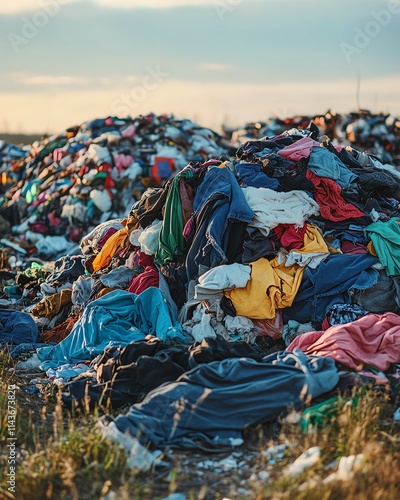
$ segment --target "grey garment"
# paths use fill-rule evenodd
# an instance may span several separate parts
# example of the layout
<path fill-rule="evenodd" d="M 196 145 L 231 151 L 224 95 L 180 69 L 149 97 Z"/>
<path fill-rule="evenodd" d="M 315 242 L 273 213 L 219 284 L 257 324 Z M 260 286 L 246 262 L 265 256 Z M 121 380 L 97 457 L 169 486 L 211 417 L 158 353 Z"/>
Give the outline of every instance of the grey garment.
<path fill-rule="evenodd" d="M 313 148 L 308 164 L 308 168 L 314 173 L 320 177 L 324 177 L 335 180 L 338 185 L 344 189 L 348 189 L 351 183 L 357 179 L 357 175 L 352 172 L 335 154 L 333 154 L 325 148 L 317 146 Z"/>
<path fill-rule="evenodd" d="M 373 286 L 365 290 L 354 290 L 352 298 L 352 302 L 372 313 L 397 312 L 398 308 L 398 303 L 397 292 L 394 280 L 386 274 L 385 270 L 379 270 L 379 275 L 378 282 Z"/>
<path fill-rule="evenodd" d="M 182 324 L 184 323 L 193 316 L 193 312 L 195 309 L 201 302 L 193 298 L 187 301 L 180 310 L 179 313 L 178 317 L 178 321 Z"/>
<path fill-rule="evenodd" d="M 81 276 L 72 284 L 72 299 L 71 297 L 72 302 L 78 309 L 82 309 L 88 304 L 93 285 L 95 281 L 94 279 L 88 276 Z"/>
<path fill-rule="evenodd" d="M 108 273 L 100 276 L 100 280 L 104 286 L 110 288 L 115 287 L 123 289 L 127 288 L 131 279 L 135 273 L 135 271 L 125 266 L 121 266 L 112 270 Z"/>
<path fill-rule="evenodd" d="M 185 373 L 174 382 L 164 384 L 149 393 L 141 403 L 132 406 L 126 415 L 119 415 L 114 422 L 120 431 L 138 438 L 141 443 L 152 442 L 155 447 L 163 449 L 168 446 L 176 448 L 203 448 L 202 443 L 211 448 L 217 446 L 230 446 L 242 438 L 241 432 L 246 426 L 260 422 L 271 421 L 292 408 L 301 409 L 308 398 L 313 398 L 334 388 L 339 379 L 334 359 L 316 356 L 307 356 L 296 348 L 292 353 L 284 351 L 264 357 L 260 363 L 250 358 L 226 359 L 199 366 Z"/>
<path fill-rule="evenodd" d="M 170 293 L 169 287 L 165 277 L 159 269 L 159 288 L 160 290 L 163 294 L 173 313 L 175 320 L 178 316 L 178 308 Z"/>
<path fill-rule="evenodd" d="M 69 282 L 64 283 L 61 285 L 57 285 L 46 282 L 44 282 L 40 284 L 40 288 L 41 292 L 44 296 L 49 296 L 54 294 L 59 293 L 64 289 L 69 289 L 73 288 L 73 284 Z"/>

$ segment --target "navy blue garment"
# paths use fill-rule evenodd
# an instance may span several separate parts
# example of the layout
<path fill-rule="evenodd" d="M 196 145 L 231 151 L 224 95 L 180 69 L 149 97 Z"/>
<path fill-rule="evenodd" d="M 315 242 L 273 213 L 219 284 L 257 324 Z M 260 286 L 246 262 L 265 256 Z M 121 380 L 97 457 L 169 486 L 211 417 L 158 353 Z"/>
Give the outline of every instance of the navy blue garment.
<path fill-rule="evenodd" d="M 255 154 L 265 150 L 276 150 L 276 151 L 294 143 L 294 136 L 278 137 L 279 138 L 265 139 L 252 141 L 248 141 L 241 145 L 238 149 L 236 154 L 237 158 L 244 160 L 252 158 Z"/>
<path fill-rule="evenodd" d="M 51 283 L 55 282 L 64 283 L 67 281 L 74 281 L 85 273 L 85 269 L 82 263 L 82 259 L 85 257 L 81 255 L 77 255 L 71 256 L 67 255 L 60 258 L 55 262 L 53 273 L 47 277 L 46 282 Z"/>
<path fill-rule="evenodd" d="M 365 290 L 376 284 L 379 278 L 379 272 L 370 267 L 378 262 L 377 258 L 369 254 L 339 254 L 330 256 L 315 269 L 306 268 L 304 272 L 302 282 L 292 306 L 284 309 L 284 316 L 285 322 L 292 319 L 302 323 L 312 322 L 318 325 L 323 321 L 327 313 L 334 303 L 351 304 L 350 289 Z"/>
<path fill-rule="evenodd" d="M 207 171 L 202 182 L 198 187 L 193 203 L 195 230 L 195 234 L 186 258 L 187 276 L 189 281 L 212 267 L 228 262 L 227 253 L 229 247 L 235 244 L 237 238 L 235 222 L 250 222 L 254 216 L 235 177 L 231 171 L 226 168 L 210 167 Z M 233 241 L 230 241 L 231 231 Z M 202 270 L 199 274 L 199 265 Z"/>
<path fill-rule="evenodd" d="M 256 163 L 239 162 L 235 166 L 236 171 L 238 176 L 239 182 L 241 186 L 248 186 L 260 188 L 268 188 L 276 190 L 280 187 L 278 180 L 269 177 L 265 173 L 261 171 L 261 165 Z"/>
<path fill-rule="evenodd" d="M 38 336 L 38 328 L 32 317 L 28 314 L 9 309 L 0 309 L 0 344 L 12 343 L 18 345 L 24 343 L 36 343 Z"/>
<path fill-rule="evenodd" d="M 301 409 L 307 399 L 313 398 L 334 388 L 339 379 L 334 359 L 314 356 L 308 357 L 296 348 L 293 353 L 281 352 L 264 357 L 261 362 L 248 358 L 232 358 L 201 365 L 185 373 L 174 382 L 167 383 L 150 392 L 141 403 L 132 406 L 126 415 L 119 415 L 114 421 L 119 431 L 129 434 L 137 438 L 144 444 L 151 442 L 155 447 L 163 449 L 168 446 L 178 448 L 193 448 L 207 446 L 230 446 L 241 443 L 241 431 L 248 425 L 273 420 L 291 408 Z"/>
<path fill-rule="evenodd" d="M 10 354 L 11 358 L 15 358 L 23 354 L 29 353 L 33 354 L 38 348 L 49 346 L 56 345 L 56 342 L 51 342 L 45 343 L 41 342 L 37 342 L 35 343 L 22 343 L 16 346 L 12 347 Z"/>

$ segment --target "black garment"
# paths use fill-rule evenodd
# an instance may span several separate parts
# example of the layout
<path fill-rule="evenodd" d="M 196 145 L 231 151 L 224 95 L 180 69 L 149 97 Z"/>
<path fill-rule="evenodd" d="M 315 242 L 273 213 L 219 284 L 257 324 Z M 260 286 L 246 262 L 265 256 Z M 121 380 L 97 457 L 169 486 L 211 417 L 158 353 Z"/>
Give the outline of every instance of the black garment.
<path fill-rule="evenodd" d="M 170 292 L 172 298 L 180 310 L 187 300 L 187 278 L 185 262 L 184 261 L 185 257 L 183 256 L 178 258 L 177 256 L 176 261 L 172 261 L 160 266 L 160 270 L 162 274 L 165 278 L 167 282 Z"/>
<path fill-rule="evenodd" d="M 150 196 L 140 200 L 138 204 L 135 204 L 131 210 L 129 215 L 135 217 L 139 220 L 140 224 L 143 229 L 149 226 L 155 219 L 162 220 L 163 218 L 163 208 L 166 202 L 167 196 L 167 189 L 163 188 L 153 188 Z"/>
<path fill-rule="evenodd" d="M 250 160 L 250 161 L 254 158 L 253 155 L 262 151 L 266 149 L 271 149 L 271 150 L 276 148 L 281 149 L 285 147 L 294 143 L 296 138 L 299 139 L 304 136 L 287 136 L 275 140 L 271 139 L 272 140 L 266 139 L 262 140 L 248 141 L 239 147 L 236 153 L 237 158 L 244 160 Z"/>
<path fill-rule="evenodd" d="M 272 259 L 277 255 L 280 245 L 272 231 L 268 238 L 257 228 L 247 227 L 247 236 L 243 244 L 242 263 L 246 264 L 254 262 L 263 257 Z"/>
<path fill-rule="evenodd" d="M 389 197 L 393 197 L 399 199 L 400 191 L 400 181 L 395 179 L 392 175 L 384 171 L 380 171 L 378 172 L 371 172 L 365 173 L 359 176 L 359 184 L 365 191 L 370 193 L 376 191 L 382 196 Z"/>
<path fill-rule="evenodd" d="M 175 380 L 181 375 L 197 365 L 230 358 L 246 357 L 260 361 L 264 354 L 261 348 L 240 341 L 234 342 L 228 342 L 221 337 L 203 339 L 202 343 L 195 343 L 189 347 L 182 344 L 173 345 L 166 343 L 155 337 L 148 336 L 146 340 L 132 343 L 123 348 L 106 349 L 96 364 L 97 383 L 92 379 L 84 377 L 79 377 L 63 387 L 62 398 L 64 405 L 82 404 L 86 397 L 91 398 L 89 403 L 92 407 L 102 399 L 103 404 L 109 402 L 115 408 L 127 403 L 131 404 L 141 400 L 148 392 L 166 382 Z"/>
<path fill-rule="evenodd" d="M 75 281 L 80 276 L 84 275 L 85 271 L 84 265 L 82 263 L 84 256 L 80 255 L 76 255 L 72 256 L 67 255 L 58 259 L 55 263 L 53 273 L 47 277 L 46 282 L 50 284 L 56 282 L 62 284 L 68 281 L 69 282 Z"/>

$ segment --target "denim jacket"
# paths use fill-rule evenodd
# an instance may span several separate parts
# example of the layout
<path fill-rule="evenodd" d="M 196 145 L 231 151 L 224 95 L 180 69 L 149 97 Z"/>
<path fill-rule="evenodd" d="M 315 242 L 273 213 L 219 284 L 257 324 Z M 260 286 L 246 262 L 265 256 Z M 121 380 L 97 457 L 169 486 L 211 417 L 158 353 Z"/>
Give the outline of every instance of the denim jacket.
<path fill-rule="evenodd" d="M 187 272 L 189 281 L 197 275 L 199 266 L 204 270 L 227 262 L 226 253 L 229 243 L 229 235 L 234 222 L 250 222 L 254 215 L 247 203 L 240 187 L 233 173 L 227 168 L 210 167 L 198 188 L 193 203 L 195 227 L 195 234 L 186 259 Z"/>

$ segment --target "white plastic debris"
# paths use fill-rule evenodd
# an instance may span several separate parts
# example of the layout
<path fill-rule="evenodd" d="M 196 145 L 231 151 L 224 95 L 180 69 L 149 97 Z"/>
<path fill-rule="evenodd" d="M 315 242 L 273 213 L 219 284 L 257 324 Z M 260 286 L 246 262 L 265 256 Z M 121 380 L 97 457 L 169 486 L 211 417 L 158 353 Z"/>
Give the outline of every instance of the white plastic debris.
<path fill-rule="evenodd" d="M 311 448 L 302 454 L 291 464 L 286 468 L 286 475 L 294 477 L 302 473 L 305 469 L 309 468 L 314 465 L 320 461 L 320 448 L 317 446 Z"/>
<path fill-rule="evenodd" d="M 326 484 L 334 481 L 349 481 L 353 476 L 356 471 L 359 470 L 364 458 L 363 454 L 356 455 L 352 455 L 345 457 L 341 457 L 338 466 L 337 472 L 331 474 L 322 481 Z"/>
<path fill-rule="evenodd" d="M 102 435 L 119 444 L 125 449 L 129 456 L 127 464 L 130 469 L 137 469 L 145 472 L 149 470 L 157 460 L 156 454 L 149 451 L 144 447 L 140 443 L 137 439 L 121 432 L 118 429 L 114 422 L 110 422 L 108 425 L 104 425 L 100 420 L 98 426 Z"/>
<path fill-rule="evenodd" d="M 393 417 L 393 419 L 396 421 L 400 421 L 400 407 L 394 412 Z"/>

